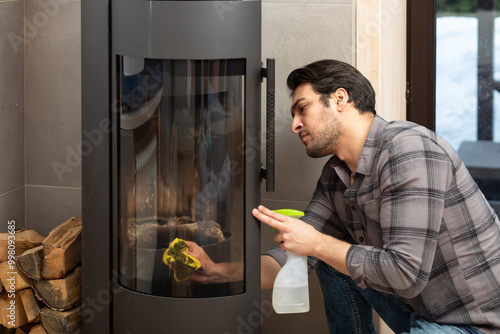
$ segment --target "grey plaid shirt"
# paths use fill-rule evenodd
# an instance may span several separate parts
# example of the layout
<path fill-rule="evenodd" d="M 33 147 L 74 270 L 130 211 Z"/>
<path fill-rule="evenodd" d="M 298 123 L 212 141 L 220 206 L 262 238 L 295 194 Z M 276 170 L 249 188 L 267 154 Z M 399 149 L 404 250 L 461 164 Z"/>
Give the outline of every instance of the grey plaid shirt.
<path fill-rule="evenodd" d="M 358 285 L 397 295 L 412 307 L 416 313 L 433 322 L 471 325 L 486 333 L 500 332 L 500 222 L 471 177 L 455 150 L 439 136 L 425 128 L 410 122 L 398 121 L 389 123 L 376 115 L 370 130 L 351 186 L 350 172 L 345 164 L 335 156 L 326 163 L 311 202 L 302 219 L 324 233 L 342 239 L 348 232 L 356 242 L 350 249 L 347 256 L 347 268 L 352 278 Z M 277 248 L 267 252 L 282 263 L 284 258 Z"/>

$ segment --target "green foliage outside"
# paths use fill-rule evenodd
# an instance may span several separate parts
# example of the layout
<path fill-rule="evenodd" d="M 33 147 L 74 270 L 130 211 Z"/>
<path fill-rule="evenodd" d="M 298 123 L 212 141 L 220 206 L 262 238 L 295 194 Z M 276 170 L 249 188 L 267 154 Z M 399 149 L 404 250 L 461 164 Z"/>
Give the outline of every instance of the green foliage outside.
<path fill-rule="evenodd" d="M 475 13 L 477 10 L 477 0 L 436 0 L 437 13 L 461 13 L 459 14 Z M 495 2 L 497 12 L 500 9 L 500 0 L 490 0 Z"/>

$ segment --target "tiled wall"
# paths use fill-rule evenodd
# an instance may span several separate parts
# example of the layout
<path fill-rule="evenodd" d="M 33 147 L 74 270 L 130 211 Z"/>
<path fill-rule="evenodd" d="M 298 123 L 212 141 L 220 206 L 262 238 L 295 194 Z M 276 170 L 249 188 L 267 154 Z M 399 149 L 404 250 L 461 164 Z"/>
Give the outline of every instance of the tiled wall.
<path fill-rule="evenodd" d="M 0 111 L 2 118 L 0 125 L 0 160 L 2 164 L 0 175 L 0 210 L 3 220 L 15 219 L 17 228 L 32 228 L 45 236 L 53 228 L 70 217 L 81 215 L 81 174 L 79 149 L 81 108 L 80 101 L 80 2 L 69 0 L 0 0 Z M 0 222 L 0 232 L 6 231 L 7 224 Z"/>
<path fill-rule="evenodd" d="M 321 168 L 326 160 L 309 159 L 297 135 L 291 132 L 291 121 L 289 92 L 286 86 L 286 78 L 292 70 L 319 59 L 333 58 L 353 63 L 354 59 L 352 48 L 354 41 L 355 5 L 346 1 L 293 1 L 283 2 L 279 0 L 274 2 L 268 1 L 263 1 L 263 46 L 262 55 L 264 64 L 266 58 L 276 58 L 276 154 L 277 184 L 275 193 L 268 193 L 262 192 L 262 198 L 270 201 L 275 206 L 282 206 L 281 201 L 307 203 L 310 199 Z M 265 119 L 263 118 L 263 128 L 265 128 Z"/>
<path fill-rule="evenodd" d="M 80 104 L 80 0 L 24 0 L 26 25 L 23 62 L 23 48 L 16 54 L 6 46 L 5 38 L 1 39 L 0 68 L 13 68 L 0 83 L 1 112 L 4 119 L 0 124 L 2 162 L 7 161 L 0 174 L 0 213 L 7 209 L 11 216 L 45 235 L 55 226 L 70 217 L 81 215 L 81 167 L 79 155 L 81 109 Z M 276 126 L 276 193 L 262 192 L 263 204 L 273 208 L 291 208 L 304 210 L 310 198 L 325 159 L 309 159 L 298 137 L 291 133 L 290 101 L 285 82 L 287 74 L 295 68 L 321 58 L 334 58 L 354 63 L 355 0 L 263 0 L 263 62 L 267 57 L 276 59 L 276 111 L 277 115 Z M 262 333 L 328 333 L 325 318 L 321 293 L 316 276 L 311 275 L 311 312 L 298 315 L 280 315 L 263 313 Z M 23 0 L 8 1 L 0 0 L 0 31 L 16 31 L 22 36 Z M 273 233 L 264 227 L 262 235 L 262 250 L 273 245 Z M 263 302 L 270 301 L 270 292 L 263 292 Z"/>
<path fill-rule="evenodd" d="M 25 207 L 24 203 L 25 193 L 25 157 L 24 122 L 25 118 L 24 107 L 24 70 L 23 61 L 24 57 L 23 40 L 23 0 L 8 1 L 0 0 L 0 159 L 1 163 L 0 172 L 0 210 L 1 214 L 0 232 L 7 232 L 7 221 L 14 220 L 17 228 L 23 228 L 25 224 Z"/>
<path fill-rule="evenodd" d="M 263 0 L 263 47 L 262 54 L 264 65 L 266 58 L 276 58 L 276 171 L 276 192 L 267 194 L 263 186 L 262 194 L 263 204 L 273 209 L 286 208 L 304 210 L 310 200 L 321 170 L 327 158 L 313 159 L 307 156 L 305 148 L 296 134 L 291 132 L 290 98 L 286 83 L 287 76 L 294 69 L 319 59 L 334 58 L 354 64 L 355 56 L 352 51 L 355 44 L 355 14 L 356 6 L 354 0 Z M 262 334 L 287 333 L 328 333 L 321 290 L 316 276 L 313 272 L 309 279 L 311 311 L 303 314 L 280 315 L 262 310 L 263 319 Z M 274 232 L 268 228 L 262 227 L 262 251 L 274 245 Z M 262 303 L 271 303 L 271 291 L 262 291 Z M 263 118 L 263 129 L 265 124 Z"/>
<path fill-rule="evenodd" d="M 26 227 L 35 229 L 44 236 L 53 228 L 72 216 L 81 216 L 81 158 L 79 145 L 81 133 L 81 83 L 80 10 L 80 1 L 64 0 L 25 0 L 25 34 L 27 39 L 25 45 L 25 91 L 26 189 Z"/>

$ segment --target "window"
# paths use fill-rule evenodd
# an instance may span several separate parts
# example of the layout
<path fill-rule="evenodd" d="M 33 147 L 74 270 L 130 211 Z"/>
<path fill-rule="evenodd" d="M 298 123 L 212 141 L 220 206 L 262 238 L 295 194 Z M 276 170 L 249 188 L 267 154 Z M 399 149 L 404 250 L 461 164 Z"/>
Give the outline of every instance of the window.
<path fill-rule="evenodd" d="M 500 20 L 497 16 L 495 0 L 443 0 L 420 2 L 409 0 L 408 5 L 408 97 L 407 119 L 434 130 L 451 144 L 458 152 L 479 186 L 496 211 L 500 213 L 500 93 L 500 57 Z"/>

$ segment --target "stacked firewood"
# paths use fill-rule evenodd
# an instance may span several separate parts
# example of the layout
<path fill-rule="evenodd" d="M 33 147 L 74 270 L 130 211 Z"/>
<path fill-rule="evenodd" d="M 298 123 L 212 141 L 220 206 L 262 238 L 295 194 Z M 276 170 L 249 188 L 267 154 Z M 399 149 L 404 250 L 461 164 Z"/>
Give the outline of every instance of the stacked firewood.
<path fill-rule="evenodd" d="M 82 253 L 82 218 L 72 217 L 52 230 L 47 237 L 43 237 L 34 230 L 26 229 L 0 233 L 0 334 L 5 333 L 19 334 L 23 333 L 40 334 L 81 333 L 81 306 L 82 292 L 81 281 L 82 271 L 81 267 Z"/>

